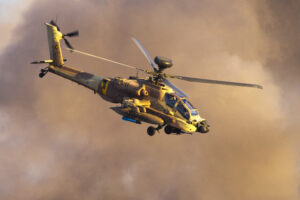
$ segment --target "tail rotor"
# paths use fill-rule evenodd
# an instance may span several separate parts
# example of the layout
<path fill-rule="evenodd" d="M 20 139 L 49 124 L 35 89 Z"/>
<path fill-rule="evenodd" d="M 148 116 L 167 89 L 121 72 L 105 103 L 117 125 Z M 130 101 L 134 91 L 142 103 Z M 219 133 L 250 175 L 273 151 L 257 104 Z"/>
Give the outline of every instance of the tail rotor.
<path fill-rule="evenodd" d="M 64 34 L 62 33 L 60 28 L 53 19 L 49 23 L 45 23 L 46 27 L 47 27 L 48 39 L 50 54 L 50 58 L 49 60 L 35 61 L 31 62 L 31 64 L 48 64 L 59 68 L 63 66 L 66 59 L 63 58 L 61 49 L 60 40 L 63 39 L 65 43 L 65 45 L 71 50 L 75 49 L 73 47 L 67 39 L 67 37 L 74 37 L 79 36 L 79 31 L 77 30 Z M 49 70 L 49 67 L 48 67 L 41 69 L 39 76 L 41 78 L 42 78 L 46 75 Z"/>
<path fill-rule="evenodd" d="M 70 43 L 65 37 L 75 37 L 79 36 L 79 31 L 77 30 L 64 34 L 62 34 L 62 37 L 67 47 L 71 49 L 74 49 L 72 45 Z M 50 23 L 51 25 L 56 26 L 58 31 L 60 31 L 60 28 L 59 27 L 54 20 L 51 20 Z"/>

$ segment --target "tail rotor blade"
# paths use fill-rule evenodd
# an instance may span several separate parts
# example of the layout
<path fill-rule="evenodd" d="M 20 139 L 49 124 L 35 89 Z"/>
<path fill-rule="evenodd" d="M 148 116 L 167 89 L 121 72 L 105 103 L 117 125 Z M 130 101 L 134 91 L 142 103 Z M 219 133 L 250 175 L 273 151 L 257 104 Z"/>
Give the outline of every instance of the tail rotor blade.
<path fill-rule="evenodd" d="M 65 34 L 64 35 L 64 36 L 71 37 L 78 36 L 79 35 L 79 31 L 78 30 Z"/>
<path fill-rule="evenodd" d="M 72 45 L 70 43 L 65 37 L 74 37 L 79 35 L 79 31 L 77 30 L 70 32 L 66 34 L 64 34 L 62 35 L 62 39 L 63 39 L 67 47 L 71 49 L 74 49 Z M 60 29 L 59 27 L 54 20 L 51 20 L 50 23 L 52 25 L 58 28 L 57 29 L 60 33 Z"/>
<path fill-rule="evenodd" d="M 50 23 L 51 25 L 56 26 L 58 31 L 60 31 L 60 28 L 59 27 L 54 20 L 51 20 Z"/>
<path fill-rule="evenodd" d="M 67 39 L 63 38 L 67 47 L 71 49 L 74 49 Z"/>

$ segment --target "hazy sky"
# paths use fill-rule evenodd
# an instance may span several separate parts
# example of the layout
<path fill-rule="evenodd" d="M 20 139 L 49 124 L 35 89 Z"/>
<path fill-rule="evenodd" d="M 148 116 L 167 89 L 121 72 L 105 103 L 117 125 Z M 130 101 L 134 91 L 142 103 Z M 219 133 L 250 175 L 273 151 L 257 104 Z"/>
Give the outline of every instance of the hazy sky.
<path fill-rule="evenodd" d="M 8 44 L 13 37 L 12 31 L 13 33 L 13 31 L 20 22 L 21 24 L 23 14 L 26 10 L 31 4 L 33 0 L 0 0 L 0 27 L 1 31 L 0 44 L 0 51 Z"/>
<path fill-rule="evenodd" d="M 30 6 L 30 1 L 0 1 L 0 34 L 0 126 L 0 199 L 193 199 L 294 200 L 299 199 L 299 173 L 300 67 L 299 52 L 300 2 L 295 0 L 198 0 L 182 1 L 160 0 L 144 1 L 136 0 L 112 1 L 100 0 L 71 1 L 57 0 L 39 0 Z M 206 118 L 211 126 L 211 132 L 205 135 L 198 134 L 181 136 L 161 134 L 151 137 L 146 134 L 147 124 L 138 125 L 127 123 L 109 109 L 112 105 L 85 88 L 49 73 L 42 80 L 37 77 L 41 66 L 28 64 L 34 60 L 47 59 L 49 56 L 45 23 L 57 17 L 63 33 L 78 29 L 81 37 L 69 39 L 75 48 L 130 64 L 150 69 L 147 62 L 129 37 L 135 36 L 140 39 L 152 57 L 159 55 L 173 58 L 175 65 L 168 71 L 174 74 L 224 80 L 258 83 L 264 85 L 264 90 L 187 83 L 179 81 L 173 81 L 188 94 L 192 103 L 198 108 L 202 117 Z M 135 75 L 135 71 L 63 51 L 64 58 L 68 59 L 67 64 L 89 72 L 109 77 Z"/>

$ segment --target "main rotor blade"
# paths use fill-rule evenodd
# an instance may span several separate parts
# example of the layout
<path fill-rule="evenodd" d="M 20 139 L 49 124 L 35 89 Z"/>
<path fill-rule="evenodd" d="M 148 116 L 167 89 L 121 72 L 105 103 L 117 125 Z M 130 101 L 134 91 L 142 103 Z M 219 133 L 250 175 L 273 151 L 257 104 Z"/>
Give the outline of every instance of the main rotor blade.
<path fill-rule="evenodd" d="M 233 86 L 248 87 L 252 87 L 260 89 L 264 89 L 263 88 L 261 85 L 255 84 L 246 83 L 234 82 L 225 81 L 215 80 L 205 79 L 189 77 L 173 75 L 164 74 L 169 78 L 174 78 L 186 81 L 193 82 L 205 83 L 214 84 L 229 85 Z"/>
<path fill-rule="evenodd" d="M 158 69 L 151 57 L 142 45 L 140 41 L 133 37 L 132 38 L 132 39 L 142 52 L 147 59 L 149 63 L 150 63 L 154 70 L 155 71 L 159 70 Z"/>
<path fill-rule="evenodd" d="M 148 74 L 151 74 L 151 72 L 147 70 L 142 69 L 134 66 L 129 65 L 115 61 L 102 57 L 98 56 L 85 52 L 77 50 L 70 48 L 66 48 L 72 52 L 78 53 L 84 55 L 95 58 L 106 61 L 107 62 L 113 63 L 118 65 L 132 69 L 133 69 L 137 70 L 142 71 Z"/>
<path fill-rule="evenodd" d="M 187 96 L 183 91 L 178 88 L 167 79 L 165 78 L 163 78 L 163 82 L 170 87 L 181 97 L 187 97 Z"/>

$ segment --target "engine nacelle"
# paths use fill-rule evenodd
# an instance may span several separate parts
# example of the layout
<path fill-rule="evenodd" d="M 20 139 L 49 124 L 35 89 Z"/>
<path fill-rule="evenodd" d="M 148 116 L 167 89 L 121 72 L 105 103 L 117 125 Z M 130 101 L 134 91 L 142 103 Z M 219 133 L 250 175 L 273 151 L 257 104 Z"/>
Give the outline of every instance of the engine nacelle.
<path fill-rule="evenodd" d="M 120 79 L 116 79 L 112 82 L 114 82 L 114 86 L 117 90 L 115 91 L 118 93 L 123 92 L 125 96 L 140 97 L 146 97 L 149 95 L 147 90 L 146 89 L 145 85 L 140 85 L 136 80 Z"/>

